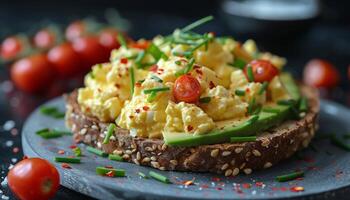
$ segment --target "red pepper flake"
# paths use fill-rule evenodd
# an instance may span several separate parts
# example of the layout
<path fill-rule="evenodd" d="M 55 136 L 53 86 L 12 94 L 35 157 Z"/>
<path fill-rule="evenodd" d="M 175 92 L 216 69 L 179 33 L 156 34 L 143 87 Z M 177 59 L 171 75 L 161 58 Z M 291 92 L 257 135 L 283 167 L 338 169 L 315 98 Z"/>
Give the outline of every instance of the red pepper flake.
<path fill-rule="evenodd" d="M 113 166 L 108 165 L 106 166 L 104 167 L 106 168 L 113 169 Z"/>
<path fill-rule="evenodd" d="M 218 187 L 215 189 L 220 191 L 224 189 L 220 187 L 219 187 Z"/>
<path fill-rule="evenodd" d="M 66 163 L 62 163 L 61 166 L 62 168 L 71 169 L 71 166 L 70 165 Z"/>
<path fill-rule="evenodd" d="M 18 153 L 19 152 L 19 148 L 18 147 L 14 147 L 12 151 L 14 152 L 12 153 Z"/>
<path fill-rule="evenodd" d="M 215 87 L 215 84 L 211 81 L 210 80 L 209 87 L 211 89 Z"/>
<path fill-rule="evenodd" d="M 131 115 L 131 116 L 128 117 L 131 119 L 133 119 L 135 117 Z"/>
<path fill-rule="evenodd" d="M 115 175 L 113 171 L 110 171 L 106 173 L 106 176 L 110 177 L 114 177 Z"/>
<path fill-rule="evenodd" d="M 122 74 L 118 73 L 118 77 L 121 78 L 122 78 Z"/>
<path fill-rule="evenodd" d="M 127 64 L 128 63 L 128 59 L 127 58 L 123 58 L 119 61 L 123 64 Z"/>
<path fill-rule="evenodd" d="M 157 71 L 158 67 L 158 65 L 154 64 L 156 65 L 152 65 L 149 69 L 149 71 L 151 71 L 155 73 Z"/>
<path fill-rule="evenodd" d="M 298 186 L 294 186 L 296 187 L 291 187 L 290 190 L 292 192 L 300 192 L 304 191 L 304 187 Z"/>
<path fill-rule="evenodd" d="M 274 191 L 278 191 L 280 189 L 277 187 L 272 187 L 271 189 Z"/>
<path fill-rule="evenodd" d="M 248 88 L 246 88 L 246 92 L 249 93 L 250 91 L 250 89 Z"/>
<path fill-rule="evenodd" d="M 299 177 L 294 180 L 296 180 L 300 181 L 305 179 L 303 177 Z"/>
<path fill-rule="evenodd" d="M 218 177 L 214 177 L 213 176 L 212 181 L 217 182 L 221 181 L 222 180 Z"/>
<path fill-rule="evenodd" d="M 288 190 L 288 188 L 286 187 L 281 187 L 280 190 L 284 192 Z"/>
<path fill-rule="evenodd" d="M 190 132 L 194 129 L 193 126 L 189 125 L 187 127 L 187 131 Z"/>
<path fill-rule="evenodd" d="M 120 84 L 115 84 L 115 87 L 119 89 L 121 87 Z"/>
<path fill-rule="evenodd" d="M 76 145 L 72 145 L 68 147 L 71 149 L 74 149 L 78 147 Z"/>
<path fill-rule="evenodd" d="M 135 85 L 137 87 L 141 87 L 141 83 L 140 82 L 136 82 Z"/>
<path fill-rule="evenodd" d="M 247 189 L 251 188 L 251 184 L 247 183 L 243 183 L 242 186 L 243 188 Z"/>
<path fill-rule="evenodd" d="M 28 156 L 24 155 L 22 159 L 23 160 L 28 159 Z"/>
<path fill-rule="evenodd" d="M 135 111 L 136 113 L 140 113 L 140 109 L 136 109 Z"/>
<path fill-rule="evenodd" d="M 149 107 L 147 106 L 143 106 L 143 110 L 145 111 L 148 111 L 149 109 Z"/>
<path fill-rule="evenodd" d="M 204 75 L 203 74 L 202 70 L 198 69 L 194 70 L 200 75 Z"/>
<path fill-rule="evenodd" d="M 258 187 L 261 187 L 265 184 L 262 182 L 257 182 L 254 184 Z"/>
<path fill-rule="evenodd" d="M 60 150 L 59 149 L 58 154 L 62 154 L 61 155 L 65 153 L 65 151 L 64 150 Z"/>

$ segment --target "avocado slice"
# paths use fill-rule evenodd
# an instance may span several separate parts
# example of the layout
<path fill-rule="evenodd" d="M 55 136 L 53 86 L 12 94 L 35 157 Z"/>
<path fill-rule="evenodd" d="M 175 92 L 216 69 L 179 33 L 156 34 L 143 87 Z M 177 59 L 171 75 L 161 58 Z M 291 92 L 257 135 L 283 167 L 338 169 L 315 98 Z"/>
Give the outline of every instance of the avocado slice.
<path fill-rule="evenodd" d="M 274 105 L 273 108 L 275 112 L 269 112 L 263 111 L 238 125 L 228 125 L 223 128 L 213 130 L 207 134 L 199 135 L 195 135 L 184 133 L 164 132 L 163 135 L 165 143 L 171 146 L 195 146 L 209 144 L 214 144 L 226 142 L 229 142 L 231 137 L 236 136 L 246 136 L 255 135 L 259 131 L 266 130 L 282 122 L 288 118 L 290 114 L 291 110 L 290 106 L 286 105 Z M 291 75 L 287 74 L 281 74 L 281 80 L 287 89 L 293 99 L 297 100 L 300 98 L 300 94 L 298 86 L 295 83 Z M 253 121 L 252 120 L 253 118 L 258 119 Z"/>

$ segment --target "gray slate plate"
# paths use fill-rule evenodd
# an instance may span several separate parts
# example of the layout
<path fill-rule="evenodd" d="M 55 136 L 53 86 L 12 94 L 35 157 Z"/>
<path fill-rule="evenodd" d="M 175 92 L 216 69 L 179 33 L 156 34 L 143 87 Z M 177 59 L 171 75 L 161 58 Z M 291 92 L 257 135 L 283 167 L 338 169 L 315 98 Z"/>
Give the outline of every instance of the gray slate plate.
<path fill-rule="evenodd" d="M 257 199 L 301 198 L 305 199 L 326 198 L 340 192 L 350 191 L 350 153 L 331 145 L 328 140 L 317 140 L 312 143 L 315 148 L 309 148 L 301 151 L 299 157 L 295 156 L 267 170 L 257 171 L 250 175 L 243 175 L 227 178 L 216 174 L 200 173 L 189 173 L 160 171 L 128 163 L 111 161 L 105 158 L 98 157 L 85 151 L 85 146 L 81 144 L 84 156 L 81 164 L 71 164 L 72 169 L 63 169 L 59 163 L 55 163 L 61 175 L 61 184 L 71 189 L 99 199 L 114 199 L 123 198 L 132 199 L 136 198 L 151 199 Z M 64 149 L 66 156 L 73 155 L 71 150 L 72 136 L 65 136 L 60 138 L 45 140 L 36 135 L 35 131 L 44 128 L 54 128 L 65 129 L 64 120 L 59 120 L 44 116 L 36 110 L 28 119 L 23 129 L 22 140 L 25 155 L 41 157 L 53 162 L 54 156 L 59 156 L 58 151 Z M 322 101 L 320 120 L 320 132 L 325 133 L 333 132 L 339 134 L 350 133 L 350 111 L 346 108 L 328 101 Z M 127 178 L 112 178 L 95 175 L 95 167 L 107 165 L 127 170 Z M 291 172 L 297 169 L 305 170 L 305 179 L 283 183 L 279 183 L 274 180 L 275 176 Z M 143 179 L 138 176 L 138 172 L 148 173 L 150 169 L 168 176 L 174 184 L 166 184 L 150 179 Z M 64 106 L 63 98 L 58 98 L 47 103 L 46 105 L 58 106 L 63 112 Z M 305 192 L 293 192 L 289 190 L 294 186 L 304 186 Z M 178 183 L 195 178 L 195 185 L 187 186 Z"/>

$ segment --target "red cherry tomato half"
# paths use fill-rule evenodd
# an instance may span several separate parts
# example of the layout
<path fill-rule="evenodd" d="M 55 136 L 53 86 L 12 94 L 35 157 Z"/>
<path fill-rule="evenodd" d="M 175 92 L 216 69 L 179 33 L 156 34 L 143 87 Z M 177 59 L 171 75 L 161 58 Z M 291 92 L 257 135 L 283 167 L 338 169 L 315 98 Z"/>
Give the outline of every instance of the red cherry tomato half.
<path fill-rule="evenodd" d="M 178 102 L 182 101 L 188 103 L 194 103 L 198 102 L 200 96 L 200 92 L 201 86 L 198 80 L 192 76 L 190 75 L 183 75 L 176 79 L 173 90 L 173 94 L 175 98 Z"/>
<path fill-rule="evenodd" d="M 119 42 L 117 41 L 118 31 L 112 28 L 109 28 L 102 30 L 99 35 L 99 41 L 102 46 L 109 52 L 110 52 L 114 49 L 118 49 L 120 46 Z"/>
<path fill-rule="evenodd" d="M 11 69 L 11 77 L 16 86 L 20 89 L 27 92 L 34 93 L 43 91 L 48 88 L 54 80 L 55 75 L 55 71 L 51 64 L 48 60 L 46 55 L 42 54 L 37 54 L 21 59 L 14 63 Z"/>
<path fill-rule="evenodd" d="M 259 82 L 261 83 L 267 81 L 271 81 L 279 72 L 277 68 L 269 61 L 265 60 L 254 60 L 247 64 L 248 65 L 244 68 L 244 72 L 247 78 L 248 78 L 247 71 L 247 67 L 250 66 L 252 67 L 253 76 L 254 78 L 254 82 Z"/>
<path fill-rule="evenodd" d="M 77 52 L 84 63 L 84 68 L 89 69 L 95 64 L 106 62 L 109 60 L 109 52 L 99 43 L 99 39 L 97 37 L 93 36 L 87 36 L 79 38 L 78 38 L 74 40 L 73 45 L 73 49 Z"/>
<path fill-rule="evenodd" d="M 7 38 L 2 42 L 1 47 L 1 54 L 2 58 L 7 59 L 11 59 L 16 57 L 22 50 L 24 48 L 21 39 L 18 37 L 14 36 L 12 37 Z"/>
<path fill-rule="evenodd" d="M 82 68 L 79 55 L 74 50 L 71 44 L 69 43 L 65 43 L 55 47 L 48 52 L 48 58 L 55 68 L 60 74 L 63 78 L 68 78 L 77 74 L 80 72 L 82 72 Z"/>
<path fill-rule="evenodd" d="M 51 47 L 55 44 L 56 40 L 56 36 L 54 32 L 49 29 L 45 28 L 47 29 L 43 29 L 37 32 L 34 37 L 34 44 L 36 47 L 46 49 Z"/>
<path fill-rule="evenodd" d="M 313 59 L 307 63 L 304 69 L 303 75 L 303 79 L 306 84 L 309 85 L 316 87 L 320 87 L 331 88 L 335 86 L 339 83 L 340 79 L 340 75 L 338 71 L 333 64 L 325 60 L 319 59 Z"/>
<path fill-rule="evenodd" d="M 78 20 L 77 20 L 68 25 L 65 32 L 65 36 L 68 41 L 73 41 L 75 39 L 80 37 L 84 35 L 84 34 L 87 30 L 87 25 L 84 21 Z"/>
<path fill-rule="evenodd" d="M 30 158 L 22 160 L 18 163 L 9 171 L 8 176 L 8 184 L 10 188 L 20 199 L 25 200 L 45 200 L 49 199 L 53 197 L 57 191 L 59 187 L 59 180 L 60 182 L 59 174 L 56 168 L 52 164 L 45 160 L 40 158 Z"/>

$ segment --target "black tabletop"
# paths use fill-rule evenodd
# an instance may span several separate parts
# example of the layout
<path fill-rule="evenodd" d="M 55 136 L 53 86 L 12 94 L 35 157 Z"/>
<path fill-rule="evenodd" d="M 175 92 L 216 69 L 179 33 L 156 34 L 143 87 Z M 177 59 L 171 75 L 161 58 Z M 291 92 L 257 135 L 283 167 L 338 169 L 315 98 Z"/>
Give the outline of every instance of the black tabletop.
<path fill-rule="evenodd" d="M 105 0 L 95 1 L 91 0 L 85 1 L 64 1 L 58 5 L 45 1 L 30 2 L 14 0 L 10 2 L 0 3 L 0 23 L 2 27 L 0 34 L 1 39 L 7 35 L 19 32 L 29 33 L 39 26 L 39 24 L 54 22 L 63 26 L 72 20 L 90 16 L 102 19 L 106 8 L 113 7 L 119 9 L 122 15 L 129 20 L 132 25 L 129 34 L 135 38 L 145 37 L 150 38 L 158 34 L 169 34 L 174 28 L 183 26 L 200 17 L 213 14 L 217 17 L 215 21 L 205 26 L 199 31 L 213 31 L 219 35 L 235 35 L 235 30 L 229 29 L 226 23 L 230 23 L 221 12 L 219 6 L 221 1 L 204 1 L 200 4 L 183 1 L 172 1 L 173 6 L 164 5 L 164 1 L 131 1 L 127 3 L 117 3 Z M 302 68 L 309 59 L 317 57 L 330 60 L 338 67 L 342 75 L 342 81 L 340 86 L 330 91 L 322 91 L 323 97 L 332 99 L 345 105 L 350 106 L 349 82 L 346 78 L 347 67 L 350 63 L 350 25 L 345 23 L 350 21 L 330 15 L 328 13 L 315 20 L 308 28 L 292 36 L 282 37 L 271 36 L 267 33 L 248 36 L 255 38 L 262 49 L 274 52 L 288 59 L 287 70 L 291 71 L 296 77 L 301 78 Z M 4 180 L 9 168 L 22 159 L 23 155 L 21 147 L 21 128 L 28 115 L 38 106 L 47 100 L 69 90 L 57 90 L 41 96 L 34 96 L 18 91 L 9 80 L 8 66 L 0 66 L 0 73 L 0 179 L 3 183 L 0 187 L 0 199 L 15 198 L 6 185 Z M 90 198 L 65 188 L 62 186 L 54 199 L 88 199 Z M 248 39 L 247 35 L 237 34 L 237 38 L 241 40 Z M 334 8 L 331 4 L 329 8 L 331 13 Z"/>

